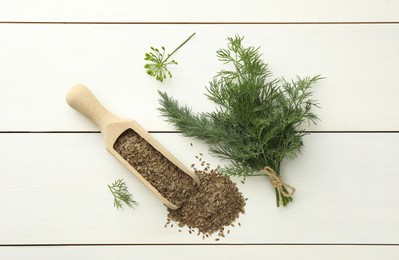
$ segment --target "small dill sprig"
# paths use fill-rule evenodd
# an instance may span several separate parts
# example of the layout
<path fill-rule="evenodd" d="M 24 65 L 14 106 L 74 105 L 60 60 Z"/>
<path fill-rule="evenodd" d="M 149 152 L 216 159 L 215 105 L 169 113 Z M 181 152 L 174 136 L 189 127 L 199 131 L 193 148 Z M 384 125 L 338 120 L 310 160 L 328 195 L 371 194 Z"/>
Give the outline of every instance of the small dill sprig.
<path fill-rule="evenodd" d="M 127 188 L 127 186 L 124 180 L 123 179 L 119 179 L 115 181 L 110 185 L 108 185 L 108 187 L 114 197 L 114 205 L 117 209 L 121 209 L 123 208 L 123 204 L 121 203 L 125 203 L 129 208 L 133 208 L 139 204 L 139 203 L 134 200 L 132 194 L 130 194 Z"/>
<path fill-rule="evenodd" d="M 144 69 L 145 68 L 148 75 L 155 77 L 157 81 L 163 82 L 164 79 L 166 79 L 167 75 L 172 79 L 172 75 L 167 66 L 172 64 L 177 65 L 178 63 L 174 60 L 168 61 L 171 56 L 185 44 L 196 34 L 194 33 L 189 37 L 172 52 L 172 53 L 165 55 L 165 47 L 163 46 L 161 47 L 161 51 L 157 48 L 153 47 L 149 47 L 152 51 L 148 53 L 145 53 L 145 58 L 143 59 L 150 62 L 145 64 Z"/>

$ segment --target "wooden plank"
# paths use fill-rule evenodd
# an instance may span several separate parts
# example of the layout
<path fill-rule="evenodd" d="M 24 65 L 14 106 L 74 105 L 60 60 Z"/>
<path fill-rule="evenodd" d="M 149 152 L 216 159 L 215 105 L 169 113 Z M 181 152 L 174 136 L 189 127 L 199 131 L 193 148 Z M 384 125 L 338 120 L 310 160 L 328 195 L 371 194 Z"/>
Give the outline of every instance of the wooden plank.
<path fill-rule="evenodd" d="M 3 37 L 0 43 L 0 131 L 42 131 L 97 130 L 88 121 L 71 110 L 65 103 L 65 95 L 73 84 L 82 83 L 88 85 L 103 103 L 114 113 L 127 118 L 134 118 L 149 130 L 169 130 L 173 129 L 158 116 L 157 90 L 167 91 L 183 102 L 191 104 L 195 111 L 210 110 L 213 106 L 203 94 L 209 81 L 222 66 L 215 56 L 215 50 L 226 46 L 226 37 L 238 33 L 246 36 L 246 45 L 261 45 L 265 59 L 276 76 L 293 77 L 321 74 L 327 78 L 315 86 L 315 98 L 320 101 L 322 108 L 317 111 L 323 121 L 310 130 L 327 131 L 394 131 L 399 129 L 398 111 L 399 107 L 399 78 L 394 76 L 399 65 L 399 25 L 191 25 L 46 25 L 0 24 L 0 33 Z M 174 57 L 181 63 L 172 69 L 174 77 L 161 84 L 148 76 L 143 69 L 145 52 L 152 46 L 166 45 L 169 52 L 193 32 L 198 34 Z"/>
<path fill-rule="evenodd" d="M 348 260 L 356 259 L 369 260 L 379 259 L 383 260 L 396 259 L 399 253 L 399 248 L 390 246 L 296 246 L 289 246 L 283 245 L 271 246 L 249 245 L 236 246 L 236 245 L 222 246 L 129 246 L 89 247 L 75 247 L 77 246 L 66 247 L 0 247 L 0 256 L 4 259 L 25 259 L 40 260 L 56 258 L 60 260 L 85 258 L 88 259 L 124 259 L 128 258 L 151 259 L 167 256 L 177 260 L 182 259 L 187 259 L 187 256 L 194 260 L 201 260 L 205 258 L 227 257 L 233 260 L 249 259 L 248 260 L 270 257 L 281 259 L 303 258 L 310 259 L 320 259 L 333 260 L 337 259 Z"/>
<path fill-rule="evenodd" d="M 90 0 L 83 1 L 75 0 L 52 1 L 48 0 L 38 0 L 34 2 L 27 0 L 16 0 L 12 1 L 0 0 L 0 15 L 1 21 L 29 21 L 64 22 L 185 22 L 304 22 L 342 22 L 399 21 L 398 9 L 399 5 L 397 1 L 360 0 L 345 1 L 329 0 L 318 1 L 306 0 L 291 0 L 287 1 L 271 0 L 264 1 L 252 0 L 245 1 L 233 0 L 216 1 L 206 0 L 201 1 L 191 0 L 182 1 L 174 0 L 167 1 L 157 0 L 149 2 L 144 0 L 128 1 Z"/>
<path fill-rule="evenodd" d="M 0 245 L 11 244 L 27 244 L 136 243 L 215 243 L 214 237 L 205 240 L 195 235 L 189 235 L 185 227 L 180 233 L 177 226 L 165 228 L 166 210 L 153 195 L 113 158 L 105 151 L 101 134 L 0 134 L 0 231 Z M 397 148 L 399 144 L 399 134 L 313 134 L 305 139 L 305 149 L 296 161 L 284 163 L 282 171 L 285 181 L 297 188 L 294 201 L 288 208 L 276 208 L 273 190 L 268 179 L 262 176 L 249 178 L 244 185 L 236 179 L 240 189 L 248 199 L 245 215 L 240 216 L 241 227 L 232 227 L 229 236 L 219 242 L 226 243 L 326 243 L 399 244 L 397 220 L 399 216 L 397 201 L 399 194 L 397 187 L 399 162 L 397 158 Z M 193 141 L 194 147 L 189 146 L 192 141 L 177 134 L 156 134 L 156 138 L 185 164 L 189 165 L 196 160 L 194 156 L 200 152 L 204 153 L 204 159 L 215 166 L 220 162 L 206 154 L 206 147 Z M 112 207 L 113 199 L 106 185 L 118 178 L 125 179 L 130 190 L 140 204 L 135 210 L 118 211 Z"/>

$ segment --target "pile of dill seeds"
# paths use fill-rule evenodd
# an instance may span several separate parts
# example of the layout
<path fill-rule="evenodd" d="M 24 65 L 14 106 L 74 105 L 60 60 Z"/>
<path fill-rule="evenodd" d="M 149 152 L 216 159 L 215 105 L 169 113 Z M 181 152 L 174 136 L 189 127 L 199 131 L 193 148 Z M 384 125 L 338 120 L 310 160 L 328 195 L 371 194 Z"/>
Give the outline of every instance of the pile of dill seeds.
<path fill-rule="evenodd" d="M 159 191 L 162 196 L 175 205 L 180 206 L 194 193 L 196 184 L 194 180 L 171 162 L 132 129 L 128 129 L 118 137 L 113 147 L 113 148 L 155 188 Z"/>
<path fill-rule="evenodd" d="M 233 222 L 238 218 L 240 213 L 244 213 L 245 200 L 242 194 L 237 188 L 235 183 L 231 181 L 229 177 L 220 175 L 214 170 L 210 170 L 205 169 L 204 171 L 196 170 L 195 172 L 199 177 L 202 183 L 196 188 L 196 192 L 179 208 L 175 210 L 168 209 L 168 219 L 177 222 L 179 227 L 188 226 L 190 234 L 197 231 L 198 235 L 202 234 L 204 238 L 214 233 L 218 232 L 218 237 L 225 237 L 225 227 L 230 226 L 234 226 Z M 216 238 L 217 242 L 220 239 Z"/>
<path fill-rule="evenodd" d="M 244 213 L 245 199 L 234 183 L 226 176 L 219 175 L 216 170 L 209 170 L 209 164 L 202 170 L 198 170 L 194 168 L 194 172 L 199 178 L 202 183 L 198 186 L 193 179 L 172 163 L 132 129 L 128 129 L 118 138 L 113 147 L 126 161 L 130 164 L 155 188 L 167 199 L 174 204 L 181 207 L 176 210 L 168 209 L 168 224 L 172 221 L 176 221 L 179 227 L 188 226 L 190 235 L 195 232 L 199 235 L 202 234 L 204 238 L 218 231 L 218 237 L 225 237 L 224 231 L 226 226 L 234 226 L 233 222 L 238 218 L 240 213 Z M 201 166 L 205 166 L 205 162 L 197 156 L 195 157 L 201 161 Z"/>

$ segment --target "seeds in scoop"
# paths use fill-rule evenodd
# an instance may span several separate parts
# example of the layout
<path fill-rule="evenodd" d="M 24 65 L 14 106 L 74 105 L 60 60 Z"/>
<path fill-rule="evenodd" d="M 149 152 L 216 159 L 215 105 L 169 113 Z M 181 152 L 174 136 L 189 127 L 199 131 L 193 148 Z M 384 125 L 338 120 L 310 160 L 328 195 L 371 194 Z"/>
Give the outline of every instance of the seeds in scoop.
<path fill-rule="evenodd" d="M 113 147 L 124 159 L 156 189 L 157 189 L 162 196 L 175 205 L 179 206 L 191 196 L 195 189 L 195 182 L 192 178 L 171 162 L 143 138 L 131 129 L 128 129 L 118 137 Z"/>

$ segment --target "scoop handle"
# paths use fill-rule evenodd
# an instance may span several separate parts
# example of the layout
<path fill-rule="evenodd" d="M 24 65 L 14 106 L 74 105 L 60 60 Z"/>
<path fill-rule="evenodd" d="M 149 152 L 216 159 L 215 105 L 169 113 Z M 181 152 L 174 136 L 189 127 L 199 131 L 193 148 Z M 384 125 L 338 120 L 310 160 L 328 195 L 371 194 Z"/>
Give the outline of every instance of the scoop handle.
<path fill-rule="evenodd" d="M 122 120 L 108 111 L 104 107 L 96 98 L 88 88 L 82 84 L 78 84 L 71 89 L 67 95 L 66 100 L 69 105 L 74 109 L 82 114 L 90 120 L 103 132 L 105 131 L 107 125 L 113 122 Z"/>

